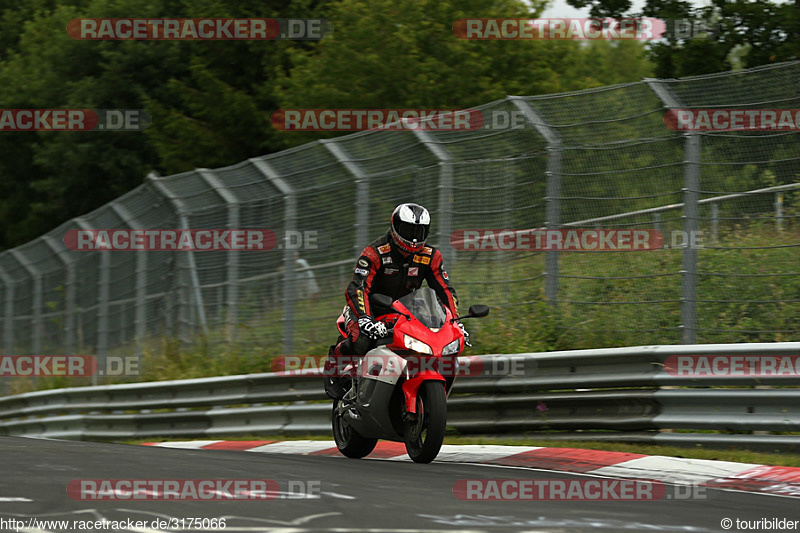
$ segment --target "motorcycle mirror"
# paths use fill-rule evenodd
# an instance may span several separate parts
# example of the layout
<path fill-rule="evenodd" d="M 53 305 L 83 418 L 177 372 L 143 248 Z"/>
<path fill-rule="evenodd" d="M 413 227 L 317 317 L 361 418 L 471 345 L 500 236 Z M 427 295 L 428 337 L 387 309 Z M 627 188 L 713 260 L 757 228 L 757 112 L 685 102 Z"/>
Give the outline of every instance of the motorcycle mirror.
<path fill-rule="evenodd" d="M 489 314 L 490 308 L 486 305 L 477 304 L 470 307 L 467 315 L 459 317 L 452 319 L 453 323 L 457 320 L 461 320 L 465 318 L 478 318 L 487 316 Z"/>
<path fill-rule="evenodd" d="M 490 308 L 486 305 L 477 304 L 469 307 L 468 313 L 470 317 L 474 317 L 478 318 L 487 316 L 489 314 Z"/>
<path fill-rule="evenodd" d="M 388 309 L 392 309 L 393 299 L 387 295 L 381 294 L 373 294 L 370 298 L 373 303 L 377 305 Z"/>

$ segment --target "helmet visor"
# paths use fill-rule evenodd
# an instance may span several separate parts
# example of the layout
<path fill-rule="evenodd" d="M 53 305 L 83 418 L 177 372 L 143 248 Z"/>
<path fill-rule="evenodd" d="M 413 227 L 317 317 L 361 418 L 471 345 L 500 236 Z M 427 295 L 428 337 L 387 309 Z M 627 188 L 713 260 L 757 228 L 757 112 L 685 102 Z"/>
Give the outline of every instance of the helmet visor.
<path fill-rule="evenodd" d="M 417 224 L 401 221 L 397 221 L 395 224 L 395 231 L 400 237 L 409 242 L 413 242 L 422 243 L 427 239 L 429 231 L 429 225 L 423 224 Z"/>

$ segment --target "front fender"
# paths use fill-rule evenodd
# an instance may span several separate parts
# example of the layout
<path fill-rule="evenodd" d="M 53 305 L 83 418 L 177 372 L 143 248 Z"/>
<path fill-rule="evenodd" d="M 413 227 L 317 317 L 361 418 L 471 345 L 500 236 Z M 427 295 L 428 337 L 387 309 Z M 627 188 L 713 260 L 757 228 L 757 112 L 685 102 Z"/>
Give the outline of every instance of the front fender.
<path fill-rule="evenodd" d="M 439 373 L 426 370 L 416 375 L 402 384 L 402 389 L 406 405 L 406 410 L 411 413 L 416 413 L 416 409 L 418 389 L 424 381 L 441 381 L 444 385 L 445 379 Z"/>

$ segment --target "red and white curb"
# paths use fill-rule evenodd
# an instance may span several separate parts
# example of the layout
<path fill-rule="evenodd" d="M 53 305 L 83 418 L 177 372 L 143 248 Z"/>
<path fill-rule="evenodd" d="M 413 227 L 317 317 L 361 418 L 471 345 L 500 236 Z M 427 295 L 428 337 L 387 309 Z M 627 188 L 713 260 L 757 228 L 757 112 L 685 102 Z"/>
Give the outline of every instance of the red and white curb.
<path fill-rule="evenodd" d="M 538 469 L 585 474 L 613 478 L 658 480 L 667 483 L 689 483 L 722 489 L 761 493 L 771 495 L 800 497 L 800 468 L 697 459 L 691 459 L 620 452 L 565 448 L 482 445 L 443 445 L 435 462 L 466 463 Z M 229 450 L 263 453 L 342 457 L 333 441 L 208 441 L 145 443 L 149 446 L 184 449 Z M 380 441 L 375 449 L 366 459 L 410 461 L 403 443 Z"/>

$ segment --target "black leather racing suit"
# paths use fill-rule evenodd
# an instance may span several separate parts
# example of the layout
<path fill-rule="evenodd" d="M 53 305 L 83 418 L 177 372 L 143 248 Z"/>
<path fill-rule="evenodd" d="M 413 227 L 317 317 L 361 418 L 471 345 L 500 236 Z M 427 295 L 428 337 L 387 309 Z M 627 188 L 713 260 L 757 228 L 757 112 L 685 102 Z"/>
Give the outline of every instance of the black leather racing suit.
<path fill-rule="evenodd" d="M 333 355 L 363 355 L 375 346 L 375 341 L 359 332 L 358 318 L 365 316 L 373 316 L 370 296 L 374 294 L 384 294 L 396 300 L 419 288 L 424 280 L 436 293 L 440 301 L 449 308 L 454 317 L 458 316 L 456 291 L 450 284 L 449 277 L 443 266 L 442 254 L 434 247 L 426 246 L 416 253 L 411 254 L 404 258 L 388 233 L 366 246 L 357 261 L 354 272 L 354 276 L 346 288 L 345 329 L 349 335 L 331 350 Z"/>

